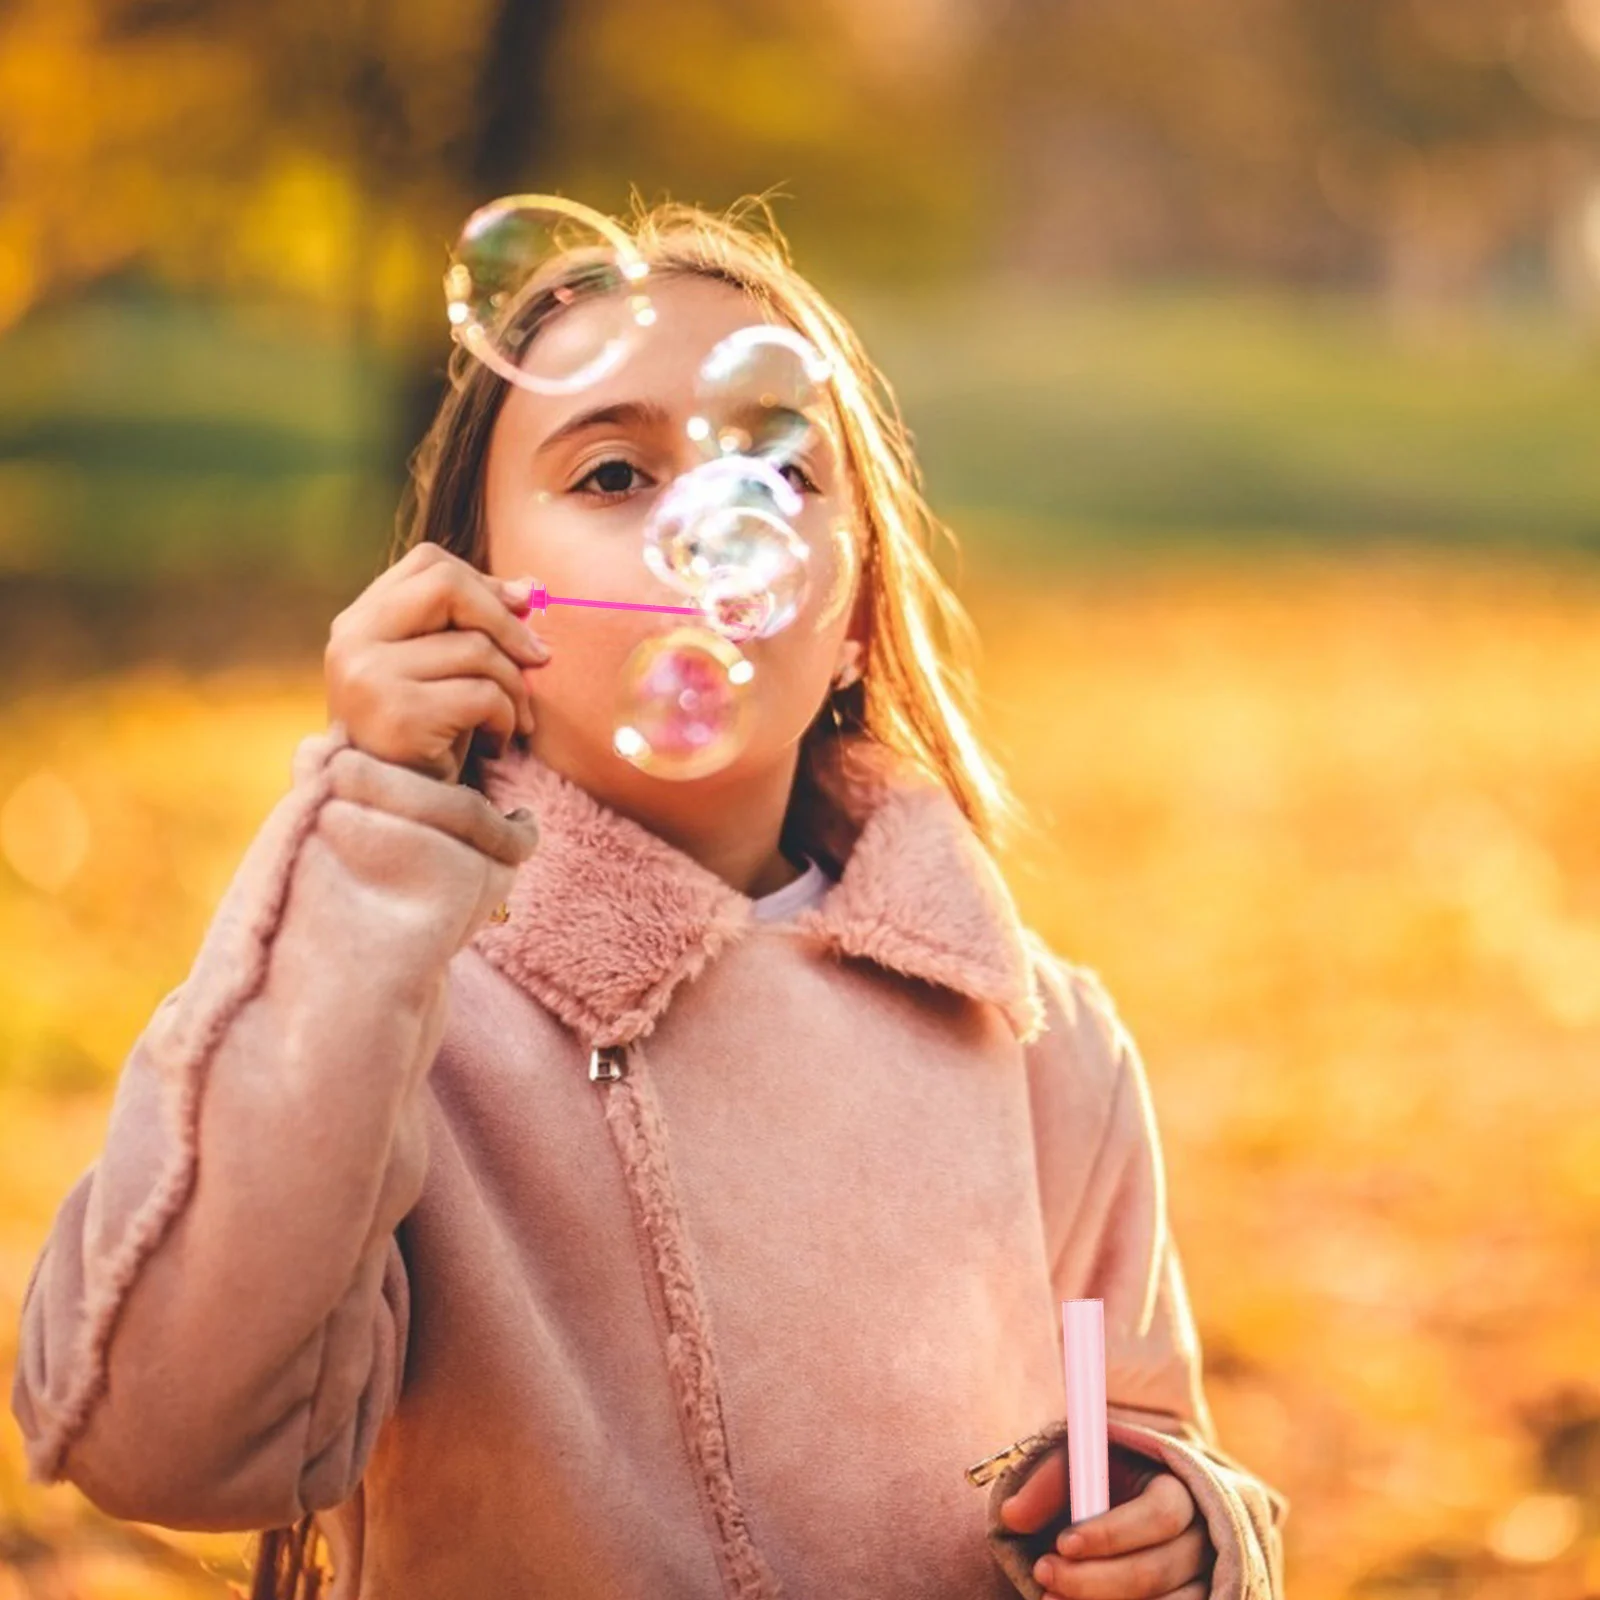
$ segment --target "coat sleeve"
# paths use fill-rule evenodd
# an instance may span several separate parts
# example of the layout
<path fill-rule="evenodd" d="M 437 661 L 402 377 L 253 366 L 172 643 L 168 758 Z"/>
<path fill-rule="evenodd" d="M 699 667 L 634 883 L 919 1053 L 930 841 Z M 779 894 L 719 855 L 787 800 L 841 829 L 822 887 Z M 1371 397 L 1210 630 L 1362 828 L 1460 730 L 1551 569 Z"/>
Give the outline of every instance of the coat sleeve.
<path fill-rule="evenodd" d="M 1038 945 L 1047 1022 L 1030 1066 L 1041 1153 L 1041 1196 L 1055 1302 L 1082 1297 L 1104 1301 L 1109 1443 L 1116 1503 L 1131 1496 L 1155 1470 L 1171 1471 L 1188 1487 L 1217 1551 L 1208 1600 L 1282 1600 L 1282 1532 L 1290 1502 L 1221 1448 L 1203 1390 L 1202 1358 L 1178 1251 L 1169 1226 L 1164 1164 L 1152 1100 L 1140 1053 L 1098 976 L 1090 969 L 1060 960 Z M 1028 1600 L 1043 1594 L 1031 1568 L 1070 1521 L 1068 1515 L 1027 1536 L 1003 1524 L 998 1509 L 1048 1453 L 1066 1443 L 1066 1419 L 1057 1417 L 998 1456 L 988 1502 L 989 1541 L 998 1563 Z M 1102 1131 L 1087 1167 L 1049 1159 L 1053 1128 L 1066 1129 L 1095 1102 Z"/>
<path fill-rule="evenodd" d="M 160 1002 L 132 1046 L 118 1080 L 102 1150 L 62 1201 L 26 1287 L 11 1402 L 26 1442 L 29 1481 L 71 1481 L 108 1514 L 184 1529 L 239 1530 L 283 1525 L 349 1497 L 401 1387 L 411 1303 L 395 1228 L 420 1196 L 428 1157 L 423 1087 L 446 1025 L 449 960 L 509 890 L 518 864 L 537 846 L 538 825 L 524 809 L 504 817 L 478 792 L 369 756 L 338 722 L 296 748 L 291 783 L 249 845 L 211 920 L 187 978 Z"/>

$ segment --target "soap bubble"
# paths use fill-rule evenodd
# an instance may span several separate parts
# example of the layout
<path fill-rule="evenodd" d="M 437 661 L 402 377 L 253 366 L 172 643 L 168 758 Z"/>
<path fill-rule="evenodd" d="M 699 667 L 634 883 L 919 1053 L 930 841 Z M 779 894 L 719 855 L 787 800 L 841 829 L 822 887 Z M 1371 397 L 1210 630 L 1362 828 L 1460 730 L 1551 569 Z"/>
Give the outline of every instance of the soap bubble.
<path fill-rule="evenodd" d="M 730 512 L 749 511 L 773 529 L 794 533 L 786 519 L 799 515 L 803 507 L 802 497 L 775 466 L 761 459 L 736 456 L 705 462 L 675 478 L 656 503 L 645 526 L 645 562 L 658 577 L 686 593 L 695 594 L 713 574 L 717 566 L 717 551 L 706 543 L 709 520 Z"/>
<path fill-rule="evenodd" d="M 730 641 L 701 627 L 683 626 L 647 638 L 630 654 L 622 673 L 613 739 L 615 752 L 646 773 L 680 781 L 706 776 L 731 764 L 743 746 L 749 731 L 748 690 L 755 668 Z"/>
<path fill-rule="evenodd" d="M 761 459 L 736 456 L 706 462 L 675 479 L 655 505 L 644 531 L 644 559 L 653 574 L 699 602 L 710 625 L 734 639 L 771 635 L 789 624 L 799 612 L 808 592 L 809 547 L 786 518 L 802 510 L 802 498 L 775 467 Z"/>
<path fill-rule="evenodd" d="M 784 475 L 784 468 L 831 424 L 830 364 L 803 335 L 790 328 L 760 323 L 736 330 L 714 345 L 697 372 L 694 410 L 686 430 L 707 459 L 675 481 L 661 498 L 646 528 L 645 559 L 653 573 L 696 599 L 712 628 L 737 641 L 773 635 L 796 619 L 808 596 L 810 548 L 790 523 L 804 508 L 803 498 Z"/>
<path fill-rule="evenodd" d="M 748 588 L 734 575 L 714 579 L 700 593 L 700 605 L 709 626 L 731 642 L 740 643 L 759 636 L 769 629 L 779 601 L 768 588 Z"/>
<path fill-rule="evenodd" d="M 716 344 L 700 366 L 695 389 L 695 410 L 688 424 L 689 435 L 709 458 L 737 454 L 782 462 L 793 458 L 815 431 L 829 427 L 829 385 L 832 364 L 796 330 L 762 323 L 734 331 Z"/>
<path fill-rule="evenodd" d="M 588 386 L 616 369 L 642 329 L 654 323 L 656 311 L 643 287 L 650 269 L 625 232 L 607 217 L 573 201 L 547 195 L 508 196 L 476 210 L 465 223 L 444 280 L 452 336 L 500 376 L 538 393 L 569 393 Z M 584 305 L 583 318 L 557 316 L 539 326 L 537 338 L 530 340 L 525 328 L 531 308 L 546 297 L 563 306 Z"/>
<path fill-rule="evenodd" d="M 722 569 L 698 594 L 698 602 L 708 624 L 735 642 L 772 636 L 791 623 L 803 605 L 809 588 L 807 565 L 787 547 L 762 535 L 745 564 Z M 731 531 L 729 542 L 748 542 L 744 528 Z"/>

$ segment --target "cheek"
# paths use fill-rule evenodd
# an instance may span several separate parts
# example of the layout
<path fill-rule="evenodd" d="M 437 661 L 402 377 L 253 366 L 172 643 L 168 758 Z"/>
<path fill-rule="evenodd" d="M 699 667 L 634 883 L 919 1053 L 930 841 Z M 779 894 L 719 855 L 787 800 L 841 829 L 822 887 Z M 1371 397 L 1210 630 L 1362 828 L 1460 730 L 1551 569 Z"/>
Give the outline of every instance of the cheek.
<path fill-rule="evenodd" d="M 643 561 L 642 518 L 622 508 L 605 511 L 574 505 L 559 494 L 526 496 L 521 503 L 503 502 L 489 511 L 491 569 L 506 576 L 533 574 L 558 601 L 530 619 L 531 625 L 569 664 L 569 670 L 601 670 L 607 663 L 620 664 L 641 637 L 673 620 L 666 616 L 621 609 L 622 605 L 681 603 L 682 596 L 663 592 Z M 560 602 L 610 602 L 605 605 Z"/>
<path fill-rule="evenodd" d="M 831 513 L 820 531 L 807 537 L 811 548 L 811 592 L 805 611 L 810 618 L 813 631 L 831 633 L 849 612 L 860 568 L 859 537 L 846 514 Z"/>
<path fill-rule="evenodd" d="M 551 647 L 551 662 L 537 670 L 536 691 L 571 708 L 609 709 L 617 698 L 629 660 L 643 640 L 668 631 L 676 619 L 643 613 L 551 604 L 535 629 Z M 552 583 L 552 592 L 562 592 Z"/>
<path fill-rule="evenodd" d="M 834 512 L 801 529 L 810 549 L 807 596 L 796 619 L 773 636 L 741 646 L 758 665 L 761 701 L 770 711 L 782 710 L 786 716 L 809 715 L 826 694 L 839 644 L 845 633 L 859 575 L 859 542 L 846 517 Z"/>
<path fill-rule="evenodd" d="M 842 618 L 823 628 L 811 616 L 809 607 L 802 617 L 773 637 L 740 646 L 757 666 L 760 702 L 771 712 L 780 712 L 786 720 L 807 719 L 826 695 L 844 625 Z M 817 604 L 815 595 L 809 605 Z"/>
<path fill-rule="evenodd" d="M 599 511 L 574 504 L 570 498 L 552 490 L 495 496 L 492 490 L 485 504 L 491 554 L 496 572 L 534 572 L 552 592 L 583 598 L 616 598 L 618 583 L 647 576 L 642 557 L 642 518 L 630 517 L 626 510 Z"/>

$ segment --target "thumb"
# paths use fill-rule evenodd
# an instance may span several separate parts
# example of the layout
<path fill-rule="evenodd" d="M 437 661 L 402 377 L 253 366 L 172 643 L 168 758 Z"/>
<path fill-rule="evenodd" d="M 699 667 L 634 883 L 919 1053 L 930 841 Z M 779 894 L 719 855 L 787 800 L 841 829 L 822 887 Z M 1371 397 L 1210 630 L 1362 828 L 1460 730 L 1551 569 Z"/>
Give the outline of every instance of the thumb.
<path fill-rule="evenodd" d="M 1068 1479 L 1065 1446 L 1056 1446 L 1042 1457 L 1019 1488 L 1000 1504 L 1000 1516 L 1007 1526 L 1020 1533 L 1035 1532 L 1068 1510 Z"/>

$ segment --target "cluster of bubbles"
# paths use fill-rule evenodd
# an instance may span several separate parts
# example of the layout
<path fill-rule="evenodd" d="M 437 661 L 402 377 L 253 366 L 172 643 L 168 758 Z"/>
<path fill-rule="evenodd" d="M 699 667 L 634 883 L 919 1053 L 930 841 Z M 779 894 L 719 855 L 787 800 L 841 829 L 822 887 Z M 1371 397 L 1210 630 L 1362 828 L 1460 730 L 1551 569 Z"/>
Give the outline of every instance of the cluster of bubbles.
<path fill-rule="evenodd" d="M 716 344 L 699 365 L 687 433 L 699 460 L 661 493 L 645 526 L 642 556 L 648 570 L 697 608 L 697 619 L 641 642 L 625 664 L 618 689 L 612 744 L 618 755 L 651 774 L 684 781 L 718 771 L 734 760 L 749 734 L 749 691 L 756 669 L 738 645 L 775 635 L 799 617 L 810 591 L 811 550 L 794 525 L 804 501 L 785 474 L 829 422 L 830 364 L 792 328 L 761 324 L 739 329 Z M 656 313 L 648 293 L 649 268 L 626 233 L 608 218 L 561 197 L 533 195 L 500 199 L 472 214 L 456 246 L 444 283 L 453 337 L 500 376 L 536 392 L 562 394 L 590 386 L 618 368 Z M 583 318 L 547 316 L 581 301 L 589 304 Z M 560 256 L 559 273 L 544 270 Z"/>

